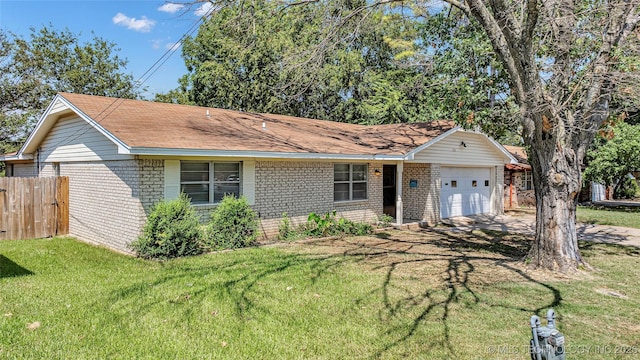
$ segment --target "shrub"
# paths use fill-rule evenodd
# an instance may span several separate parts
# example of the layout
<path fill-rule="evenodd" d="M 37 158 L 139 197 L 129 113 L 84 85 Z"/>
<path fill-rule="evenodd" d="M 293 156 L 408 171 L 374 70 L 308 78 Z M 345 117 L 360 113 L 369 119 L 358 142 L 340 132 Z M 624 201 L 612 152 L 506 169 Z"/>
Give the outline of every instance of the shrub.
<path fill-rule="evenodd" d="M 278 230 L 278 239 L 284 241 L 288 241 L 295 240 L 304 236 L 304 232 L 297 229 L 292 225 L 290 220 L 286 212 L 282 214 L 282 218 Z"/>
<path fill-rule="evenodd" d="M 378 224 L 382 227 L 390 227 L 394 220 L 394 218 L 387 214 L 382 214 L 379 218 Z"/>
<path fill-rule="evenodd" d="M 366 223 L 354 222 L 345 218 L 336 219 L 336 210 L 333 211 L 321 216 L 313 212 L 309 214 L 307 222 L 303 228 L 306 235 L 313 237 L 343 235 L 365 235 L 373 232 L 373 226 Z"/>
<path fill-rule="evenodd" d="M 374 229 L 372 225 L 367 223 L 361 222 L 356 222 L 349 220 L 345 218 L 340 218 L 337 222 L 336 230 L 338 235 L 343 234 L 348 235 L 352 235 L 361 236 L 373 233 Z"/>
<path fill-rule="evenodd" d="M 305 228 L 305 233 L 310 236 L 315 237 L 331 235 L 331 229 L 332 225 L 335 221 L 336 211 L 334 211 L 321 216 L 313 212 L 309 214 Z"/>
<path fill-rule="evenodd" d="M 211 214 L 211 219 L 207 228 L 206 244 L 212 249 L 229 249 L 245 247 L 252 245 L 258 237 L 258 222 L 256 213 L 249 205 L 245 197 L 236 198 L 232 195 L 229 196 L 225 196 L 221 202 Z"/>
<path fill-rule="evenodd" d="M 635 198 L 639 190 L 638 185 L 635 180 L 630 177 L 625 176 L 620 186 L 617 190 L 615 194 L 615 199 L 631 199 Z"/>
<path fill-rule="evenodd" d="M 199 218 L 192 206 L 189 199 L 185 194 L 181 194 L 179 198 L 171 201 L 161 201 L 153 207 L 143 229 L 143 234 L 129 246 L 141 257 L 146 258 L 165 259 L 199 254 L 203 252 L 202 241 L 202 233 Z"/>

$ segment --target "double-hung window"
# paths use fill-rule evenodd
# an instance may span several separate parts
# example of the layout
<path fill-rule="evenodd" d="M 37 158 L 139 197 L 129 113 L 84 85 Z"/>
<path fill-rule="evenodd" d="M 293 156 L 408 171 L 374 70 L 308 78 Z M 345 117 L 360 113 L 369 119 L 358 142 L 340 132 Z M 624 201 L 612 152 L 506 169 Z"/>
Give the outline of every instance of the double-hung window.
<path fill-rule="evenodd" d="M 523 190 L 533 190 L 533 186 L 532 173 L 531 171 L 524 171 L 522 175 L 522 186 Z"/>
<path fill-rule="evenodd" d="M 368 166 L 365 164 L 334 164 L 334 202 L 344 201 L 365 200 L 367 199 L 367 190 Z"/>
<path fill-rule="evenodd" d="M 240 163 L 220 162 L 181 161 L 180 166 L 180 177 L 181 191 L 185 193 L 191 200 L 192 204 L 199 204 L 216 203 L 220 202 L 225 195 L 229 195 L 240 196 Z"/>

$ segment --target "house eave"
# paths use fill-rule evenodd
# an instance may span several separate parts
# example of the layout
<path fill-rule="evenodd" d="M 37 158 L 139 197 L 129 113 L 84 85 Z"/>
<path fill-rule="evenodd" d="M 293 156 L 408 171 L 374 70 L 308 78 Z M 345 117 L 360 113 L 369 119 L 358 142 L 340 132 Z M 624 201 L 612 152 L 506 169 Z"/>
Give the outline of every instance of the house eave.
<path fill-rule="evenodd" d="M 0 155 L 0 161 L 12 162 L 13 161 L 20 161 L 33 160 L 34 157 L 33 154 L 13 154 L 11 155 Z"/>
<path fill-rule="evenodd" d="M 373 161 L 392 161 L 405 160 L 405 155 L 367 154 L 343 154 L 321 153 L 276 152 L 256 151 L 228 150 L 192 149 L 159 148 L 139 147 L 133 147 L 128 149 L 127 154 L 135 155 L 150 156 L 195 157 L 224 157 L 247 158 L 263 158 L 286 159 L 331 160 L 350 160 Z"/>

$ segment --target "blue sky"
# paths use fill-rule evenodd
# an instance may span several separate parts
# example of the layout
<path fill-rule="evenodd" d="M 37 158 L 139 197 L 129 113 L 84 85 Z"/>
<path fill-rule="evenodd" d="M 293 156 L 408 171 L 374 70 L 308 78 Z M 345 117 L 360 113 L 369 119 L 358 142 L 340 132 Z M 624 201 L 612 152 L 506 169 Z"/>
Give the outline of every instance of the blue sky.
<path fill-rule="evenodd" d="M 98 0 L 41 0 L 37 1 L 25 0 L 0 0 L 0 28 L 27 37 L 31 27 L 38 29 L 51 23 L 56 30 L 68 29 L 75 34 L 80 34 L 81 42 L 90 41 L 94 35 L 114 43 L 121 50 L 116 54 L 129 60 L 126 71 L 138 79 L 172 47 L 179 46 L 179 40 L 208 9 L 201 7 L 188 10 L 174 5 L 168 5 L 164 0 L 144 0 L 122 1 Z M 155 93 L 167 91 L 177 87 L 177 79 L 187 72 L 179 48 L 160 69 L 143 84 L 149 89 L 143 96 L 151 99 Z"/>

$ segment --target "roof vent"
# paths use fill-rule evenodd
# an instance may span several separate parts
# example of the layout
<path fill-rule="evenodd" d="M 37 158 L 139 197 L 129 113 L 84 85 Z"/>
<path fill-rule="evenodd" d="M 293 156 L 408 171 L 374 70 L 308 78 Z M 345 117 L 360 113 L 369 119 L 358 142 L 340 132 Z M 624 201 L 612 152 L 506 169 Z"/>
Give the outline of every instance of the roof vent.
<path fill-rule="evenodd" d="M 265 131 L 267 130 L 266 126 L 266 122 L 263 121 L 262 124 L 262 130 Z"/>

